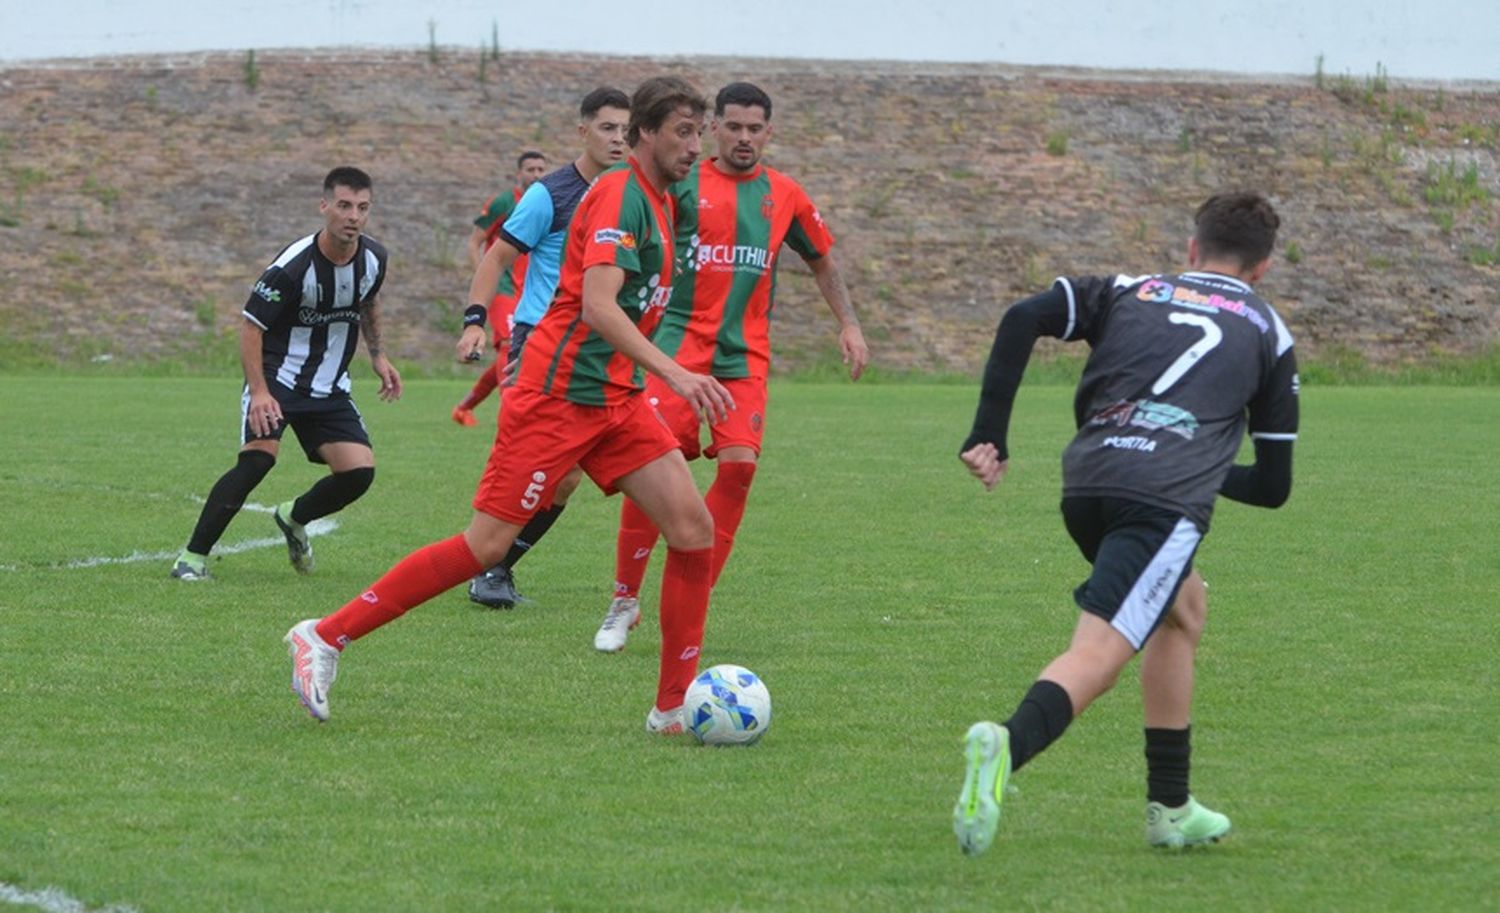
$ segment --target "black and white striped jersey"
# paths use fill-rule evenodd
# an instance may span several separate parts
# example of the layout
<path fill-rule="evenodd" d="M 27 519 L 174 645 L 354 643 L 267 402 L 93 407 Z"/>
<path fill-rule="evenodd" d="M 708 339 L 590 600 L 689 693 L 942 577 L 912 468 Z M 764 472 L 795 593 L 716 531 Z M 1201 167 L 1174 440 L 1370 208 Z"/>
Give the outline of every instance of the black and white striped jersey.
<path fill-rule="evenodd" d="M 1238 452 L 1247 427 L 1252 438 L 1294 440 L 1298 429 L 1298 385 L 1292 335 L 1274 310 L 1240 279 L 1213 273 L 1191 272 L 1173 275 L 1061 278 L 1055 283 L 1067 294 L 1067 313 L 1061 339 L 1088 341 L 1092 348 L 1074 399 L 1078 433 L 1063 454 L 1064 494 L 1126 497 L 1179 511 L 1206 531 L 1215 499 Z"/>
<path fill-rule="evenodd" d="M 348 396 L 351 386 L 347 369 L 356 348 L 361 316 L 360 307 L 376 298 L 387 272 L 387 252 L 381 243 L 361 234 L 355 257 L 348 263 L 338 267 L 319 251 L 316 232 L 287 246 L 258 279 L 243 310 L 244 317 L 264 329 L 263 364 L 266 380 L 315 398 Z"/>

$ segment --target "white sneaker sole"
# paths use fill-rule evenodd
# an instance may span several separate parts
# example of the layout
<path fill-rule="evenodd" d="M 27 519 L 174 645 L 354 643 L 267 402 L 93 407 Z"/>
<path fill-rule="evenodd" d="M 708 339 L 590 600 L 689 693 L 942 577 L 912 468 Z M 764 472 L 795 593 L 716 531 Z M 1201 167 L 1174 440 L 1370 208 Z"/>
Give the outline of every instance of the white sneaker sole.
<path fill-rule="evenodd" d="M 963 854 L 975 857 L 987 850 L 993 841 L 1000 819 L 1000 799 L 1010 772 L 1009 732 L 997 724 L 985 721 L 972 725 L 965 736 L 966 771 L 962 791 L 953 811 L 954 831 Z"/>

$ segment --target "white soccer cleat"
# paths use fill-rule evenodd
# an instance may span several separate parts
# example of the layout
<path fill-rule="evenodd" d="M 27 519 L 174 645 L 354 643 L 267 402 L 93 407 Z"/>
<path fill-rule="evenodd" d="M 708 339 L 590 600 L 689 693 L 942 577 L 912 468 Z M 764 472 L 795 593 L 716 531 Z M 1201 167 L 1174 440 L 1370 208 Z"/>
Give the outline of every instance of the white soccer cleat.
<path fill-rule="evenodd" d="M 285 637 L 293 665 L 291 687 L 310 714 L 321 723 L 329 719 L 328 693 L 336 677 L 339 651 L 325 642 L 316 632 L 316 626 L 320 619 L 307 619 L 294 626 Z"/>
<path fill-rule="evenodd" d="M 612 601 L 601 625 L 594 638 L 594 648 L 601 652 L 620 652 L 625 646 L 629 631 L 639 624 L 641 615 L 638 599 L 633 597 L 615 597 Z"/>
<path fill-rule="evenodd" d="M 663 712 L 653 706 L 646 719 L 646 731 L 651 734 L 668 735 L 675 735 L 685 733 L 683 705 Z"/>

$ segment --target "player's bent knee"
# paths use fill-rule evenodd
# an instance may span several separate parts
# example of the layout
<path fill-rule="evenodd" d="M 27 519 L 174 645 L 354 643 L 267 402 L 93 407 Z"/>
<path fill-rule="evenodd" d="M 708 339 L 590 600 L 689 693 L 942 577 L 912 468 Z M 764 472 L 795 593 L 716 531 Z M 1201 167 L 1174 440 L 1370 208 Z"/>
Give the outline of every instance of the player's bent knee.
<path fill-rule="evenodd" d="M 681 550 L 698 550 L 714 547 L 714 525 L 712 517 L 700 500 L 693 509 L 675 512 L 666 522 L 657 524 L 669 547 Z"/>

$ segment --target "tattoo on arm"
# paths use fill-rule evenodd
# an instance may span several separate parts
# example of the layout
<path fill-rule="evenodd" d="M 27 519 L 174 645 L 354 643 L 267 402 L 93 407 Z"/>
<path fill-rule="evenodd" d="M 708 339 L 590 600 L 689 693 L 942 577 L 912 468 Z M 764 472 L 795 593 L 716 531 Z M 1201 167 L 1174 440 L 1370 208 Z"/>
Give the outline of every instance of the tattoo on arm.
<path fill-rule="evenodd" d="M 361 305 L 361 333 L 369 355 L 372 359 L 383 354 L 379 314 L 378 301 L 372 298 Z"/>
<path fill-rule="evenodd" d="M 850 302 L 847 288 L 839 271 L 826 258 L 821 258 L 824 268 L 813 270 L 817 284 L 832 312 L 842 325 L 858 327 L 859 322 Z"/>

